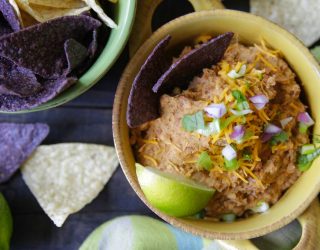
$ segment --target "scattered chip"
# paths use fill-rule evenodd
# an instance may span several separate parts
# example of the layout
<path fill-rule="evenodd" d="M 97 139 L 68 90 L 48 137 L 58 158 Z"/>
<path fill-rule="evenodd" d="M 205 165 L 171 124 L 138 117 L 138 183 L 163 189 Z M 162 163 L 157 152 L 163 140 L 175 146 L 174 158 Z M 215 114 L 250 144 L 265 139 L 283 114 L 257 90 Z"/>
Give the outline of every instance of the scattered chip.
<path fill-rule="evenodd" d="M 148 121 L 155 119 L 159 117 L 159 95 L 152 92 L 152 87 L 155 83 L 167 69 L 170 61 L 166 57 L 165 49 L 168 45 L 171 38 L 170 36 L 166 36 L 163 40 L 161 40 L 148 57 L 135 78 L 132 86 L 128 101 L 127 119 L 128 125 L 130 128 L 136 127 Z"/>
<path fill-rule="evenodd" d="M 117 28 L 117 24 L 109 17 L 106 15 L 104 11 L 101 7 L 97 2 L 96 0 L 82 0 L 85 1 L 88 6 L 92 8 L 92 10 L 96 12 L 99 17 L 108 27 L 113 28 Z"/>
<path fill-rule="evenodd" d="M 219 62 L 222 58 L 233 37 L 233 33 L 230 32 L 220 35 L 206 43 L 194 49 L 187 54 L 182 57 L 172 64 L 169 68 L 160 78 L 153 87 L 152 90 L 156 93 L 160 93 L 162 94 L 167 91 L 171 91 L 174 87 L 178 87 L 185 88 L 187 83 L 204 68 L 209 67 Z"/>
<path fill-rule="evenodd" d="M 84 2 L 81 0 L 29 0 L 29 3 L 35 5 L 50 7 L 54 8 L 58 8 L 73 9 L 84 7 L 86 6 Z"/>
<path fill-rule="evenodd" d="M 45 124 L 24 124 L 4 123 L 0 123 L 0 135 L 1 133 L 0 148 L 1 153 L 0 156 L 0 183 L 7 181 L 19 168 L 27 159 L 43 140 L 45 139 L 49 132 L 49 127 Z"/>
<path fill-rule="evenodd" d="M 66 57 L 64 53 L 64 45 L 67 40 L 71 38 L 84 45 L 86 42 L 87 38 L 92 36 L 92 32 L 102 24 L 94 18 L 83 15 L 79 16 L 69 16 L 56 19 L 27 28 L 18 32 L 13 33 L 1 38 L 0 39 L 0 56 L 5 57 L 13 62 L 17 65 L 31 70 L 42 77 L 48 79 L 55 79 L 60 78 L 68 67 Z M 13 47 L 18 49 L 12 49 Z"/>
<path fill-rule="evenodd" d="M 48 146 L 40 146 L 22 168 L 22 175 L 25 182 L 38 201 L 40 205 L 51 219 L 52 219 L 56 226 L 61 227 L 69 215 L 80 210 L 94 199 L 104 187 L 112 175 L 118 165 L 118 159 L 114 148 L 101 145 L 73 143 L 59 144 Z"/>
<path fill-rule="evenodd" d="M 51 100 L 65 90 L 77 82 L 77 78 L 73 77 L 63 77 L 53 80 L 47 80 L 42 83 L 42 90 L 30 96 L 26 97 L 21 97 L 17 95 L 12 95 L 0 94 L 0 110 L 2 111 L 9 112 L 25 110 L 37 107 L 41 104 L 45 103 L 50 100 Z"/>
<path fill-rule="evenodd" d="M 86 6 L 81 8 L 70 9 L 62 8 L 55 8 L 44 6 L 31 4 L 28 0 L 16 0 L 17 3 L 19 7 L 30 15 L 39 22 L 45 22 L 52 19 L 60 17 L 67 16 L 79 15 L 84 12 L 90 10 L 90 7 Z"/>
<path fill-rule="evenodd" d="M 0 0 L 0 11 L 5 19 L 8 23 L 14 32 L 15 31 L 19 31 L 22 27 L 20 20 L 21 20 L 20 13 L 18 8 L 16 4 L 13 0 Z"/>
<path fill-rule="evenodd" d="M 308 46 L 312 45 L 315 42 L 320 38 L 320 20 L 319 16 L 320 10 L 320 5 L 319 0 L 271 0 L 268 1 L 264 0 L 250 0 L 251 12 L 254 14 L 262 16 L 282 26 L 287 29 L 294 34 L 300 39 Z"/>

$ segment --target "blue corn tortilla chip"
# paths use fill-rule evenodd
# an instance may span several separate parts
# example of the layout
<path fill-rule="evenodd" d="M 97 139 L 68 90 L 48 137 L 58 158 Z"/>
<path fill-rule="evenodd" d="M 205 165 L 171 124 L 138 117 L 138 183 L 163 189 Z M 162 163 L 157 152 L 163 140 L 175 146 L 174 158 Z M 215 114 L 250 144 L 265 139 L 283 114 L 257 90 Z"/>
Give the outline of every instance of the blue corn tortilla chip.
<path fill-rule="evenodd" d="M 69 73 L 71 72 L 84 62 L 84 61 L 88 56 L 88 49 L 81 44 L 77 42 L 77 41 L 73 39 L 70 39 L 65 42 L 64 47 L 65 52 L 67 60 L 68 67 L 67 72 Z"/>
<path fill-rule="evenodd" d="M 38 81 L 36 77 L 33 72 L 29 70 L 15 65 L 10 61 L 4 58 L 0 57 L 0 94 L 8 94 L 20 96 L 20 97 L 27 96 L 34 94 L 40 91 L 42 88 L 41 84 Z"/>
<path fill-rule="evenodd" d="M 42 90 L 30 96 L 25 97 L 21 97 L 16 95 L 4 94 L 0 94 L 0 111 L 10 112 L 30 109 L 38 106 L 52 99 L 71 86 L 77 82 L 77 78 L 73 77 L 66 77 L 64 76 L 58 79 L 46 80 L 40 84 L 43 86 Z"/>
<path fill-rule="evenodd" d="M 171 36 L 167 36 L 162 40 L 161 40 L 148 57 L 135 78 L 132 86 L 128 101 L 127 118 L 127 123 L 129 127 L 133 128 L 138 126 L 148 121 L 155 119 L 159 116 L 159 98 L 158 94 L 152 92 L 152 87 L 154 84 L 161 76 L 169 66 L 169 62 L 166 56 L 165 50 L 169 43 Z"/>
<path fill-rule="evenodd" d="M 47 136 L 49 132 L 49 125 L 39 123 L 35 124 L 24 124 L 4 123 L 0 123 L 0 132 L 1 136 L 0 145 L 0 184 L 9 180 L 13 175 L 32 153 L 41 143 Z"/>
<path fill-rule="evenodd" d="M 171 65 L 167 71 L 163 74 L 153 87 L 152 90 L 156 93 L 163 93 L 171 91 L 174 87 L 186 88 L 193 77 L 201 72 L 205 68 L 209 67 L 219 62 L 222 58 L 232 39 L 234 34 L 231 31 L 226 33 L 218 36 L 206 43 L 193 50 L 181 58 Z"/>
<path fill-rule="evenodd" d="M 2 14 L 4 18 L 10 26 L 13 31 L 18 31 L 23 28 L 20 22 L 19 18 L 16 13 L 14 9 L 8 0 L 0 0 L 0 11 Z"/>
<path fill-rule="evenodd" d="M 14 33 L 9 34 L 0 38 L 0 56 L 4 57 L 21 67 L 29 69 L 38 75 L 46 79 L 57 79 L 64 75 L 68 69 L 68 64 L 64 49 L 64 45 L 66 41 L 72 38 L 83 45 L 89 46 L 88 41 L 91 42 L 92 38 L 92 33 L 101 26 L 101 22 L 89 16 L 83 15 L 77 16 L 67 16 L 50 20 L 50 21 L 35 25 Z"/>
<path fill-rule="evenodd" d="M 4 18 L 1 12 L 0 13 L 0 37 L 2 36 L 10 33 L 13 32 L 12 28 L 10 26 Z"/>

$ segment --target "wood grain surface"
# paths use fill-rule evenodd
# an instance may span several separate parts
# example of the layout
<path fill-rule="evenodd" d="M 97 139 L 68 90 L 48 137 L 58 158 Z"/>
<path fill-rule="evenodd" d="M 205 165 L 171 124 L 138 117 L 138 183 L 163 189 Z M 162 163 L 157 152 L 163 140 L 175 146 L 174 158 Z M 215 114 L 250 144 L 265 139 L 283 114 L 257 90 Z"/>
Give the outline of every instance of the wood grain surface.
<path fill-rule="evenodd" d="M 20 173 L 16 174 L 12 180 L 5 184 L 0 185 L 0 191 L 4 193 L 12 210 L 14 222 L 14 231 L 11 250 L 62 250 L 77 249 L 86 237 L 92 230 L 105 221 L 122 215 L 139 214 L 155 216 L 139 199 L 129 185 L 119 167 L 115 174 L 97 198 L 78 213 L 70 216 L 62 228 L 57 228 L 44 213 L 22 179 Z M 122 72 L 129 59 L 128 47 L 126 48 L 117 62 L 105 77 L 92 89 L 75 100 L 63 106 L 47 111 L 22 115 L 0 115 L 0 122 L 17 122 L 21 123 L 32 122 L 46 122 L 51 126 L 51 132 L 43 144 L 51 144 L 63 142 L 79 142 L 96 143 L 108 145 L 113 145 L 111 119 L 113 101 L 116 88 Z M 266 236 L 252 240 L 261 249 L 279 249 L 279 243 L 282 249 L 289 249 L 297 243 L 301 234 L 301 226 L 295 221 L 284 228 Z M 155 29 L 173 18 L 192 11 L 192 7 L 187 0 L 167 0 L 160 4 L 154 16 L 152 25 Z M 223 2 L 226 7 L 245 11 L 249 11 L 249 2 L 245 0 L 229 0 Z"/>

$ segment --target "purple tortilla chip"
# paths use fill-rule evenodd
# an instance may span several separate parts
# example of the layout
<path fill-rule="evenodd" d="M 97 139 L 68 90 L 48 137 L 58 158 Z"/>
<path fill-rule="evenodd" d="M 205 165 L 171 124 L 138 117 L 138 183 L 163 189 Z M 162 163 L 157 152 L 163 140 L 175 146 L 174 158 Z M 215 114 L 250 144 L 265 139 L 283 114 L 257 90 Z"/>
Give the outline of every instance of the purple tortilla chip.
<path fill-rule="evenodd" d="M 4 18 L 1 13 L 0 11 L 0 37 L 7 34 L 12 33 L 13 31 L 10 26 Z"/>
<path fill-rule="evenodd" d="M 0 40 L 0 56 L 4 57 L 12 61 L 17 65 L 31 70 L 36 74 L 46 79 L 57 79 L 64 75 L 68 67 L 68 65 L 64 49 L 65 42 L 71 38 L 84 45 L 89 40 L 91 43 L 93 31 L 100 27 L 101 22 L 91 17 L 83 15 L 77 16 L 67 16 L 50 20 L 50 21 L 35 25 L 14 33 L 4 36 Z"/>
<path fill-rule="evenodd" d="M 88 55 L 88 49 L 81 44 L 77 42 L 77 41 L 73 39 L 70 39 L 65 42 L 64 47 L 65 52 L 67 60 L 68 65 L 67 74 L 68 74 L 75 69 L 84 62 Z"/>
<path fill-rule="evenodd" d="M 208 42 L 193 50 L 181 58 L 171 65 L 169 69 L 165 72 L 152 88 L 155 93 L 164 93 L 170 91 L 175 87 L 179 87 L 184 88 L 188 86 L 189 82 L 193 77 L 201 72 L 205 68 L 207 68 L 219 62 L 222 58 L 232 39 L 234 34 L 231 32 L 229 32 L 218 36 Z"/>
<path fill-rule="evenodd" d="M 63 77 L 53 80 L 47 80 L 42 83 L 43 89 L 39 92 L 31 96 L 25 97 L 21 97 L 13 95 L 3 95 L 5 94 L 0 95 L 0 110 L 3 111 L 10 112 L 30 109 L 38 106 L 52 99 L 68 88 L 72 85 L 77 82 L 77 78 L 73 77 Z"/>
<path fill-rule="evenodd" d="M 20 96 L 20 97 L 27 96 L 34 94 L 40 91 L 42 88 L 41 84 L 38 81 L 36 77 L 33 72 L 27 69 L 20 67 L 15 66 L 12 62 L 4 58 L 0 57 L 0 94 L 10 94 Z"/>
<path fill-rule="evenodd" d="M 171 36 L 167 36 L 162 40 L 161 40 L 148 57 L 135 78 L 132 86 L 128 101 L 127 120 L 128 126 L 132 128 L 140 125 L 148 121 L 155 119 L 159 116 L 159 95 L 152 92 L 152 87 L 157 80 L 158 80 L 168 67 L 169 63 L 165 55 L 166 55 L 165 50 L 169 43 Z"/>
<path fill-rule="evenodd" d="M 0 12 L 2 12 L 3 16 L 8 23 L 12 29 L 14 31 L 18 31 L 22 29 L 22 27 L 19 19 L 14 9 L 8 0 L 0 0 Z"/>
<path fill-rule="evenodd" d="M 4 123 L 0 123 L 0 135 L 1 133 L 0 148 L 1 153 L 0 156 L 0 183 L 7 181 L 14 174 L 46 137 L 49 132 L 49 126 L 46 124 L 36 123 L 38 124 L 24 124 Z"/>

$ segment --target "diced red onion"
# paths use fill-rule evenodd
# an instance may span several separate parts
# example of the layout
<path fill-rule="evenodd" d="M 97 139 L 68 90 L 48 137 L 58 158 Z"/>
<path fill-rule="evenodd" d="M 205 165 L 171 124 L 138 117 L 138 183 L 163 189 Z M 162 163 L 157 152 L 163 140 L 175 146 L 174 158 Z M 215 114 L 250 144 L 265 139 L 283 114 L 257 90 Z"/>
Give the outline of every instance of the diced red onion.
<path fill-rule="evenodd" d="M 270 134 L 274 134 L 272 135 L 277 134 L 279 133 L 283 130 L 277 126 L 273 124 L 269 123 L 266 127 L 264 131 L 265 133 Z"/>
<path fill-rule="evenodd" d="M 253 112 L 252 110 L 248 109 L 239 111 L 237 110 L 231 109 L 231 111 L 230 109 L 231 113 L 237 116 L 241 116 L 246 115 Z"/>
<path fill-rule="evenodd" d="M 285 128 L 287 124 L 289 124 L 293 119 L 293 117 L 289 117 L 285 118 L 281 120 L 280 121 L 282 128 Z"/>
<path fill-rule="evenodd" d="M 237 153 L 234 148 L 230 145 L 228 145 L 224 147 L 222 151 L 222 155 L 224 156 L 226 160 L 230 161 L 237 157 Z"/>
<path fill-rule="evenodd" d="M 220 118 L 225 115 L 227 111 L 226 108 L 225 104 L 221 103 L 222 104 L 212 104 L 208 106 L 205 108 L 204 109 L 209 117 L 216 118 L 216 119 Z"/>
<path fill-rule="evenodd" d="M 257 95 L 250 98 L 249 99 L 254 105 L 258 110 L 260 110 L 264 108 L 265 106 L 269 101 L 269 100 L 265 95 L 261 94 L 259 95 Z"/>
<path fill-rule="evenodd" d="M 272 138 L 274 134 L 264 133 L 263 133 L 261 137 L 262 144 L 263 143 L 264 143 L 268 141 Z"/>
<path fill-rule="evenodd" d="M 245 133 L 245 129 L 243 125 L 238 125 L 234 127 L 233 131 L 230 136 L 232 139 L 237 141 L 242 139 Z"/>
<path fill-rule="evenodd" d="M 314 121 L 313 120 L 307 112 L 303 112 L 299 113 L 298 117 L 298 121 L 307 125 L 310 126 L 314 124 Z"/>

